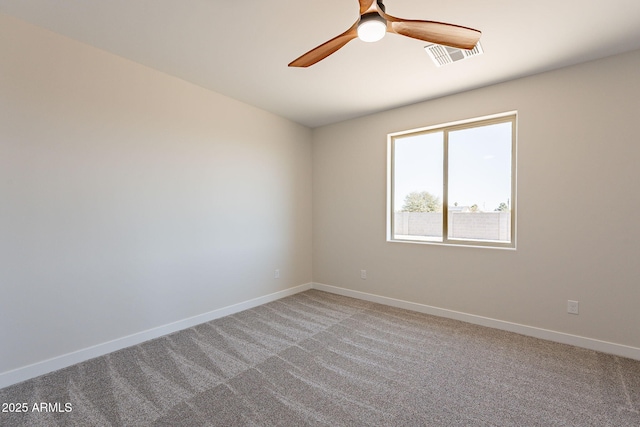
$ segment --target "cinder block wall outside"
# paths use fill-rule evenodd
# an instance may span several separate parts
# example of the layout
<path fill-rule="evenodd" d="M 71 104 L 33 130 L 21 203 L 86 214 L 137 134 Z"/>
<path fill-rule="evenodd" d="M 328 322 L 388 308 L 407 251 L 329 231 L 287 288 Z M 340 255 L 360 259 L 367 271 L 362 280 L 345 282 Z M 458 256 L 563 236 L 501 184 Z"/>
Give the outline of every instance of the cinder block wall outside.
<path fill-rule="evenodd" d="M 510 225 L 510 212 L 457 212 L 449 214 L 449 238 L 456 238 L 481 239 L 488 240 L 508 240 Z M 435 212 L 399 212 L 394 214 L 394 230 L 396 235 L 425 236 L 440 236 L 442 228 L 442 214 Z"/>

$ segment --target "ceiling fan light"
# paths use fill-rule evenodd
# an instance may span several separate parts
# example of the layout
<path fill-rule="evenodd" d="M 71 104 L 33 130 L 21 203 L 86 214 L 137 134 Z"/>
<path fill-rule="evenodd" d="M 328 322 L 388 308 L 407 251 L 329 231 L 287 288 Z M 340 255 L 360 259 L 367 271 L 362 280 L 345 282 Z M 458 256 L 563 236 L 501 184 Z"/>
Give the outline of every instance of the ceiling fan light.
<path fill-rule="evenodd" d="M 387 27 L 386 21 L 381 16 L 377 14 L 370 14 L 367 16 L 362 17 L 357 29 L 358 36 L 362 41 L 369 42 L 375 42 L 381 40 L 385 35 Z"/>

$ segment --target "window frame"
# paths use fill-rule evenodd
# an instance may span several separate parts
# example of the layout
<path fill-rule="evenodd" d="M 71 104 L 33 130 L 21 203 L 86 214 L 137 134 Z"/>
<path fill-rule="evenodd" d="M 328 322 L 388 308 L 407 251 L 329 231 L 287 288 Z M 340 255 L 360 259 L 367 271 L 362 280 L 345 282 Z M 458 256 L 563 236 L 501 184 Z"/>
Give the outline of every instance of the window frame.
<path fill-rule="evenodd" d="M 508 112 L 414 129 L 387 134 L 387 223 L 386 232 L 387 242 L 395 242 L 419 244 L 509 249 L 515 250 L 516 246 L 517 226 L 516 228 L 517 194 L 516 188 L 517 180 L 517 131 L 518 115 L 516 110 Z M 448 201 L 449 138 L 450 132 L 508 122 L 512 123 L 511 150 L 511 162 L 510 241 L 479 240 L 459 238 L 450 239 L 448 235 L 449 206 Z M 403 137 L 427 134 L 437 132 L 443 132 L 443 173 L 442 218 L 443 222 L 442 229 L 442 241 L 429 241 L 414 239 L 400 239 L 395 237 L 394 224 L 395 207 L 394 202 L 394 194 L 395 186 L 394 177 L 395 155 L 395 140 Z"/>

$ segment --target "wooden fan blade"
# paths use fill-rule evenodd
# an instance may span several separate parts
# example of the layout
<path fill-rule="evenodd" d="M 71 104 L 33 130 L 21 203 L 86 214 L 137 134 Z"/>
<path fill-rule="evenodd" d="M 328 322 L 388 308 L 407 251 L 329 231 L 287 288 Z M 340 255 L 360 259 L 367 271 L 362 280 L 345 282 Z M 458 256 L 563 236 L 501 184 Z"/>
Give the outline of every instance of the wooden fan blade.
<path fill-rule="evenodd" d="M 469 50 L 473 49 L 479 40 L 481 35 L 481 31 L 470 28 L 451 24 L 431 21 L 409 20 L 393 17 L 380 10 L 380 14 L 387 20 L 387 31 L 394 33 L 428 42 Z"/>
<path fill-rule="evenodd" d="M 360 8 L 360 15 L 362 15 L 366 13 L 371 7 L 374 4 L 375 0 L 359 0 Z"/>
<path fill-rule="evenodd" d="M 290 63 L 288 67 L 307 67 L 316 63 L 334 53 L 345 45 L 350 41 L 357 37 L 357 27 L 358 21 L 353 26 L 343 33 L 315 48 L 304 54 Z"/>

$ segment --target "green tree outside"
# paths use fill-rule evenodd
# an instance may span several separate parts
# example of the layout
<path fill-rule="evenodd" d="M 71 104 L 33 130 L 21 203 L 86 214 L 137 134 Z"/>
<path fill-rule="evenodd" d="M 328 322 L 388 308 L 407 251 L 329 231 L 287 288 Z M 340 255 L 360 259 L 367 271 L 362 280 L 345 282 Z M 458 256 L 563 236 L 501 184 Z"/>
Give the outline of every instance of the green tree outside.
<path fill-rule="evenodd" d="M 504 212 L 509 211 L 509 209 L 508 205 L 504 202 L 503 202 L 494 210 L 497 211 Z"/>
<path fill-rule="evenodd" d="M 410 193 L 405 197 L 404 204 L 402 208 L 402 212 L 442 212 L 442 204 L 439 198 L 426 191 L 421 192 L 414 192 Z"/>

